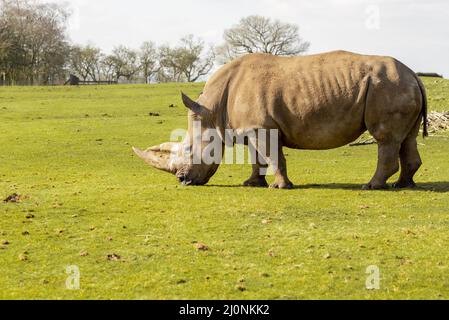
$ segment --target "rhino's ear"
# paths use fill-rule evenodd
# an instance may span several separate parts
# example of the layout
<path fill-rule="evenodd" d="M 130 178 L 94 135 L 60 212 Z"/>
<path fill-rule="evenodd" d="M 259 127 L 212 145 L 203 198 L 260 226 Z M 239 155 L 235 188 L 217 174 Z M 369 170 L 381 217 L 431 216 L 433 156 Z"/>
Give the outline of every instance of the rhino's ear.
<path fill-rule="evenodd" d="M 209 114 L 209 110 L 203 106 L 189 98 L 187 95 L 181 92 L 182 96 L 182 100 L 185 106 L 189 109 L 196 114 L 201 116 L 205 116 Z"/>

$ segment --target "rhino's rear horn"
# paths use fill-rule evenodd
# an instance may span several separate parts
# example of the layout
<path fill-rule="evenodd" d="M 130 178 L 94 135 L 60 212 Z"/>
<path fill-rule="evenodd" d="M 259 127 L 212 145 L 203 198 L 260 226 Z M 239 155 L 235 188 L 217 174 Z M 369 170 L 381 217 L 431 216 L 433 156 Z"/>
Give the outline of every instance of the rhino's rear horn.
<path fill-rule="evenodd" d="M 177 152 L 178 150 L 179 143 L 174 143 L 168 142 L 170 143 L 164 143 L 160 145 L 152 147 L 148 150 L 152 151 L 159 152 L 164 152 L 168 153 Z"/>

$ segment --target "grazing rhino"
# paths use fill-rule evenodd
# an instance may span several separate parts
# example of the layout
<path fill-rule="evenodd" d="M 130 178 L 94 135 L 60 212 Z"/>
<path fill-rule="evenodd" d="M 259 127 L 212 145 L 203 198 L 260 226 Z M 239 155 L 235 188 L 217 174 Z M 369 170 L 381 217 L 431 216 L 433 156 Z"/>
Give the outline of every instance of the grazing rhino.
<path fill-rule="evenodd" d="M 183 94 L 183 102 L 190 111 L 188 136 L 192 137 L 192 123 L 196 120 L 201 120 L 202 130 L 217 129 L 223 134 L 226 129 L 244 130 L 249 129 L 277 129 L 279 133 L 278 142 L 278 160 L 273 188 L 288 189 L 294 187 L 287 175 L 287 168 L 283 148 L 319 150 L 338 148 L 354 141 L 368 130 L 378 142 L 378 165 L 374 177 L 363 188 L 367 190 L 386 188 L 388 179 L 399 171 L 399 158 L 401 165 L 401 176 L 393 186 L 397 188 L 415 187 L 413 178 L 422 164 L 417 145 L 417 141 L 422 119 L 424 119 L 424 136 L 427 136 L 427 99 L 424 85 L 415 73 L 405 65 L 391 57 L 361 55 L 343 51 L 299 57 L 280 57 L 264 54 L 249 54 L 223 66 L 207 83 L 197 103 Z M 191 147 L 191 138 L 182 143 L 167 143 L 142 151 L 133 147 L 135 153 L 150 165 L 173 174 L 185 185 L 205 185 L 217 171 L 219 164 L 194 164 L 181 161 L 184 152 Z M 253 175 L 243 184 L 247 186 L 268 187 L 265 176 L 260 172 L 266 164 L 257 161 L 253 166 Z"/>

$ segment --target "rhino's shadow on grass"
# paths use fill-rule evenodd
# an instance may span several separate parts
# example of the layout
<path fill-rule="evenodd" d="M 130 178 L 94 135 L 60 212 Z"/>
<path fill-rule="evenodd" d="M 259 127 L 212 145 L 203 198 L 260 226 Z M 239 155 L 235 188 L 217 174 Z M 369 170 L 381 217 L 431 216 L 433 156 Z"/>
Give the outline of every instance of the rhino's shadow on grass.
<path fill-rule="evenodd" d="M 415 191 L 417 192 L 428 191 L 440 193 L 445 193 L 449 192 L 449 182 L 444 182 L 443 181 L 439 182 L 417 183 L 417 188 L 397 189 L 390 188 L 382 191 L 387 192 L 395 192 L 407 190 L 408 191 Z M 362 184 L 354 184 L 350 183 L 346 184 L 340 183 L 330 183 L 328 184 L 315 184 L 297 185 L 293 188 L 296 190 L 315 189 L 342 190 L 362 191 Z M 207 185 L 208 187 L 227 188 L 248 188 L 241 185 Z M 370 190 L 365 192 L 371 192 Z"/>
<path fill-rule="evenodd" d="M 396 189 L 392 188 L 391 185 L 388 189 L 380 191 L 391 192 L 395 192 L 407 190 L 408 191 L 414 191 L 418 192 L 427 191 L 442 193 L 449 192 L 449 182 L 430 182 L 426 183 L 417 183 L 416 188 Z M 324 189 L 337 190 L 335 189 L 345 190 L 362 191 L 362 184 L 345 184 L 333 183 L 331 184 L 315 184 L 299 185 L 294 187 L 294 189 Z"/>

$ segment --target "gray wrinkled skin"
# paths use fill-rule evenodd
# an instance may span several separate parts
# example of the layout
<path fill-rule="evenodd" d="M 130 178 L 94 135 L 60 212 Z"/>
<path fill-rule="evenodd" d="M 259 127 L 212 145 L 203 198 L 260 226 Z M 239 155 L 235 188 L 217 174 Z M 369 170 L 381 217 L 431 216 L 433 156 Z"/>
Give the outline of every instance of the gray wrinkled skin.
<path fill-rule="evenodd" d="M 289 181 L 283 148 L 322 150 L 341 147 L 356 140 L 360 135 L 368 130 L 379 143 L 378 166 L 374 176 L 364 189 L 385 189 L 387 180 L 401 168 L 401 176 L 394 186 L 400 188 L 415 186 L 413 178 L 422 164 L 416 141 L 422 121 L 427 115 L 427 101 L 425 88 L 415 73 L 396 59 L 389 57 L 360 55 L 343 51 L 322 54 L 299 57 L 279 57 L 263 54 L 252 54 L 244 56 L 226 65 L 213 75 L 196 103 L 183 94 L 183 102 L 189 110 L 189 136 L 192 136 L 192 120 L 202 120 L 203 130 L 214 128 L 222 132 L 226 129 L 242 130 L 251 129 L 278 129 L 280 133 L 279 140 L 279 162 L 272 188 L 292 188 L 293 184 Z M 190 147 L 188 140 L 181 144 L 164 144 L 144 151 L 134 148 L 135 153 L 152 166 L 176 175 L 180 182 L 186 185 L 205 185 L 218 170 L 218 165 L 192 165 L 178 160 L 185 157 L 184 151 Z M 263 164 L 255 163 L 253 167 L 253 174 L 243 185 L 258 187 L 268 187 L 265 177 L 259 173 Z"/>

